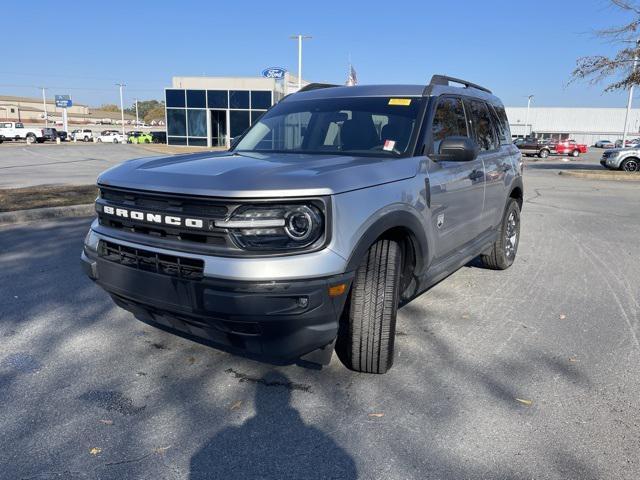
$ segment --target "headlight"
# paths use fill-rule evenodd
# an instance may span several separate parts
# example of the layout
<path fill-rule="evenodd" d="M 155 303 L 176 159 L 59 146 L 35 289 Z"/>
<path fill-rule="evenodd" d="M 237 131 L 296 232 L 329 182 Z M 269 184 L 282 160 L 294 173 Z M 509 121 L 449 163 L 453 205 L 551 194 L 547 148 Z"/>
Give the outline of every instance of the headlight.
<path fill-rule="evenodd" d="M 93 232 L 90 228 L 85 238 L 84 243 L 85 247 L 93 251 L 96 251 L 98 246 L 99 240 L 98 236 Z"/>
<path fill-rule="evenodd" d="M 325 226 L 325 216 L 320 206 L 311 203 L 303 204 L 279 205 L 254 205 L 241 207 L 234 212 L 228 220 L 214 222 L 216 227 L 226 228 L 235 242 L 242 248 L 248 250 L 298 250 L 316 246 L 324 240 Z"/>

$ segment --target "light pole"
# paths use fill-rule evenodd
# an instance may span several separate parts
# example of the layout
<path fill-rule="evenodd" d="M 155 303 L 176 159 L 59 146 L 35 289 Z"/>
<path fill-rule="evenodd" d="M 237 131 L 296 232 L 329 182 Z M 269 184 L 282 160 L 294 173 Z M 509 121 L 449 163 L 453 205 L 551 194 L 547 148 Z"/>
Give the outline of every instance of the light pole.
<path fill-rule="evenodd" d="M 528 124 L 530 108 L 531 102 L 534 97 L 534 95 L 529 95 L 528 98 L 527 104 L 527 108 L 525 120 L 524 131 L 525 129 L 524 138 L 528 137 L 527 136 L 527 124 Z"/>
<path fill-rule="evenodd" d="M 43 107 L 45 123 L 45 128 L 48 127 L 48 116 L 46 102 L 46 92 L 45 94 L 46 88 L 44 87 L 40 87 L 42 91 Z"/>
<path fill-rule="evenodd" d="M 135 98 L 135 102 L 136 120 L 136 127 L 140 126 L 139 125 L 138 105 L 138 100 L 139 99 Z"/>
<path fill-rule="evenodd" d="M 306 35 L 298 34 L 290 37 L 292 39 L 297 39 L 298 43 L 298 90 L 302 89 L 302 42 L 307 39 L 311 39 L 313 37 Z"/>
<path fill-rule="evenodd" d="M 125 138 L 124 140 L 125 134 L 124 115 L 123 98 L 123 88 L 127 85 L 123 83 L 118 83 L 115 85 L 119 87 L 120 98 L 121 114 L 122 128 L 123 144 L 125 140 Z"/>
<path fill-rule="evenodd" d="M 623 135 L 621 148 L 626 148 L 626 140 L 628 128 L 628 121 L 632 105 L 632 101 L 634 88 L 633 82 L 629 89 L 627 108 L 625 118 Z M 640 48 L 640 38 L 636 42 L 636 47 L 633 60 L 631 74 L 635 73 L 637 67 L 638 59 L 638 48 Z"/>

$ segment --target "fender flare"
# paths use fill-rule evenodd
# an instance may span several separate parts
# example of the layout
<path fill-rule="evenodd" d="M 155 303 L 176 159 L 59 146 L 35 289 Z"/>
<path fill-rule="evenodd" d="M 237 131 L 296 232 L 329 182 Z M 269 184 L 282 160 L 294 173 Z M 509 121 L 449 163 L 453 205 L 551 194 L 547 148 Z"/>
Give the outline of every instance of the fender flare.
<path fill-rule="evenodd" d="M 346 271 L 353 271 L 357 269 L 371 246 L 379 238 L 386 232 L 394 228 L 401 228 L 408 231 L 415 255 L 415 271 L 421 273 L 427 263 L 428 245 L 427 236 L 423 224 L 420 220 L 417 213 L 412 213 L 405 210 L 395 210 L 385 214 L 369 226 L 361 236 L 349 257 Z"/>

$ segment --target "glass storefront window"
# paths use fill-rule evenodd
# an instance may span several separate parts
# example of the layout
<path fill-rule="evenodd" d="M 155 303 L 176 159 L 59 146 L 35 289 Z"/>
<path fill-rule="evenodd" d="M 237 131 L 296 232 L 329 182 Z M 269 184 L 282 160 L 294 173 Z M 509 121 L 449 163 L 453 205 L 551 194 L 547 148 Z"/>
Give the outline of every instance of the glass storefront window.
<path fill-rule="evenodd" d="M 271 97 L 271 91 L 251 91 L 251 109 L 267 109 L 272 106 Z"/>
<path fill-rule="evenodd" d="M 206 92 L 203 90 L 187 90 L 187 107 L 192 108 L 206 108 Z"/>
<path fill-rule="evenodd" d="M 229 108 L 245 109 L 249 109 L 249 91 L 231 90 L 229 96 Z"/>
<path fill-rule="evenodd" d="M 249 111 L 230 111 L 230 134 L 231 138 L 237 137 L 242 134 L 250 125 Z"/>
<path fill-rule="evenodd" d="M 205 138 L 196 138 L 190 137 L 189 136 L 188 141 L 189 146 L 207 146 L 207 139 Z"/>
<path fill-rule="evenodd" d="M 252 125 L 267 111 L 265 110 L 252 110 L 251 113 L 251 123 Z"/>
<path fill-rule="evenodd" d="M 167 131 L 169 136 L 175 135 L 178 136 L 186 136 L 186 110 L 182 109 L 177 109 L 167 108 Z"/>
<path fill-rule="evenodd" d="M 185 90 L 179 89 L 166 89 L 166 105 L 168 108 L 175 107 L 185 107 Z"/>
<path fill-rule="evenodd" d="M 208 104 L 208 108 L 222 108 L 224 109 L 228 108 L 228 90 L 207 90 Z"/>
<path fill-rule="evenodd" d="M 187 109 L 188 131 L 189 136 L 203 137 L 207 136 L 206 110 L 201 110 Z"/>
<path fill-rule="evenodd" d="M 186 137 L 175 137 L 169 136 L 168 139 L 168 144 L 171 145 L 187 145 L 187 141 Z"/>

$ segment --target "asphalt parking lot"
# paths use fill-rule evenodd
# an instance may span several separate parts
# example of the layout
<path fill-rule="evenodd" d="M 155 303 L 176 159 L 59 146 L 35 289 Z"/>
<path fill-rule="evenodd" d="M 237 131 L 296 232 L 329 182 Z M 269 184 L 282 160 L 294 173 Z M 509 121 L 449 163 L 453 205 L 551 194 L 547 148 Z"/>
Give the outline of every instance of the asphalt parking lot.
<path fill-rule="evenodd" d="M 99 173 L 126 160 L 147 156 L 158 155 L 141 145 L 116 144 L 70 143 L 60 145 L 52 144 L 43 144 L 27 145 L 23 143 L 7 143 L 0 145 L 0 188 L 16 188 L 34 186 L 44 184 L 94 184 Z"/>
<path fill-rule="evenodd" d="M 526 173 L 526 193 L 519 258 L 509 271 L 495 272 L 468 265 L 399 311 L 396 366 L 386 375 L 376 376 L 348 372 L 336 358 L 322 371 L 260 363 L 187 341 L 146 325 L 119 309 L 79 271 L 79 253 L 90 219 L 83 218 L 0 227 L 0 403 L 0 479 L 106 479 L 291 478 L 479 479 L 483 478 L 640 479 L 639 347 L 640 285 L 638 248 L 640 190 L 636 182 L 598 182 L 557 176 L 557 168 L 569 168 L 563 160 L 529 163 Z M 582 158 L 580 162 L 597 167 L 594 159 Z M 129 146 L 101 146 L 124 152 Z"/>

